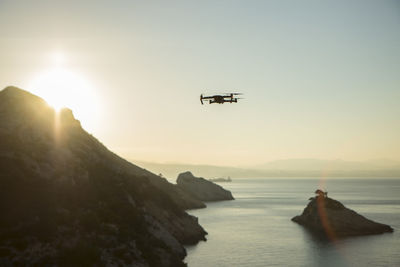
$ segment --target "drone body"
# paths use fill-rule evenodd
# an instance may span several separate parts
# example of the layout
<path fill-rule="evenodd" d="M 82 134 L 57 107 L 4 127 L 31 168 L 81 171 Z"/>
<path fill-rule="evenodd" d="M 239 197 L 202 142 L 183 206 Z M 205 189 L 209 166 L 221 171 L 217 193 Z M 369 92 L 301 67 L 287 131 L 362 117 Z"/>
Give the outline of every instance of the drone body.
<path fill-rule="evenodd" d="M 201 104 L 204 104 L 203 100 L 208 101 L 210 105 L 211 104 L 215 103 L 222 104 L 226 102 L 231 103 L 237 103 L 237 100 L 241 98 L 235 97 L 237 95 L 241 95 L 241 93 L 230 93 L 228 94 L 219 95 L 207 96 L 203 96 L 203 94 L 200 95 L 200 98 Z"/>

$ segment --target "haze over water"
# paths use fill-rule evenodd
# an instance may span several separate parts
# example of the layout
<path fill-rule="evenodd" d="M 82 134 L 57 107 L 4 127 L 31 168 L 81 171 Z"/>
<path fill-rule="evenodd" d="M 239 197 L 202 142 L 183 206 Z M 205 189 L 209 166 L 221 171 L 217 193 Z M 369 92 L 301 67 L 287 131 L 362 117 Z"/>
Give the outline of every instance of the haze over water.
<path fill-rule="evenodd" d="M 231 183 L 220 183 L 225 188 L 231 190 L 236 200 L 232 201 L 209 203 L 206 209 L 189 211 L 198 218 L 201 224 L 209 233 L 207 242 L 201 242 L 196 246 L 188 247 L 188 254 L 186 261 L 189 267 L 212 266 L 390 266 L 400 266 L 400 179 L 290 179 L 281 178 L 277 179 L 236 179 Z M 313 192 L 316 188 L 325 188 L 328 192 L 330 197 L 340 201 L 347 207 L 366 217 L 375 221 L 391 225 L 394 230 L 392 234 L 387 234 L 348 238 L 332 242 L 317 238 L 302 227 L 290 220 L 293 216 L 301 214 Z"/>

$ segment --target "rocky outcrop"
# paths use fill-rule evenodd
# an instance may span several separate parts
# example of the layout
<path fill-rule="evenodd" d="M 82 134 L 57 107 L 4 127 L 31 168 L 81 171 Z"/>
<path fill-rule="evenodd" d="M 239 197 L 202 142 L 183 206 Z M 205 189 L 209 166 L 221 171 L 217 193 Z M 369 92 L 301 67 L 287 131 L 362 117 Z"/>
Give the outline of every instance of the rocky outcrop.
<path fill-rule="evenodd" d="M 206 206 L 200 201 L 192 197 L 177 186 L 170 183 L 158 176 L 128 162 L 110 151 L 94 137 L 86 132 L 74 117 L 71 110 L 65 109 L 57 113 L 40 98 L 15 87 L 9 87 L 0 92 L 0 265 L 9 266 L 18 265 L 117 266 L 184 266 L 183 259 L 186 254 L 183 245 L 196 243 L 200 240 L 205 240 L 206 231 L 198 224 L 197 218 L 186 213 L 185 209 Z"/>
<path fill-rule="evenodd" d="M 316 191 L 317 196 L 310 198 L 310 201 L 301 215 L 293 217 L 291 220 L 304 226 L 316 234 L 333 239 L 343 237 L 365 235 L 379 234 L 387 232 L 393 232 L 393 230 L 390 226 L 372 221 L 350 209 L 346 208 L 343 204 L 336 200 L 327 197 L 327 193 L 320 190 Z"/>
<path fill-rule="evenodd" d="M 230 200 L 234 199 L 230 191 L 226 190 L 220 186 L 214 183 L 203 178 L 199 178 L 194 176 L 191 172 L 185 172 L 178 175 L 177 184 L 179 188 L 193 196 L 197 199 L 204 201 L 211 201 Z"/>

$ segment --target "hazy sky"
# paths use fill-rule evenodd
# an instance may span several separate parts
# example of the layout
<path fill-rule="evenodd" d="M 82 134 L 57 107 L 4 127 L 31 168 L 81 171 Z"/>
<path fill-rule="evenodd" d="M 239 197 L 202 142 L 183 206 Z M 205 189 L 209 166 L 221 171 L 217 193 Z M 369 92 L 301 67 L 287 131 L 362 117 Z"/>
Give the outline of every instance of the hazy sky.
<path fill-rule="evenodd" d="M 358 160 L 381 158 L 400 159 L 400 1 L 337 0 L 327 1 L 315 0 L 237 1 L 233 0 L 169 1 L 40 1 L 0 0 L 0 87 L 14 85 L 34 91 L 34 81 L 43 76 L 66 86 L 54 87 L 57 96 L 69 94 L 59 99 L 67 99 L 85 128 L 112 150 L 129 159 L 163 162 L 203 163 L 221 165 L 252 165 L 276 159 L 303 158 Z M 231 91 L 244 93 L 245 99 L 236 104 L 212 105 L 201 105 L 199 99 L 200 93 L 222 93 Z M 52 74 L 58 67 L 70 73 L 57 75 Z M 47 83 L 39 79 L 35 86 Z"/>

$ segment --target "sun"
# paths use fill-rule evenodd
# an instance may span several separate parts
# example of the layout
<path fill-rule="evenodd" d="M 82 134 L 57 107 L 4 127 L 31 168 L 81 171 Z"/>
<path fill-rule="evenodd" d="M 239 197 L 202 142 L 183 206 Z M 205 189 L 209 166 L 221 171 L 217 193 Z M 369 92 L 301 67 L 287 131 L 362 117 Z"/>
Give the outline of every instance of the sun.
<path fill-rule="evenodd" d="M 40 73 L 36 76 L 30 87 L 34 93 L 45 99 L 48 104 L 58 110 L 64 107 L 81 109 L 84 106 L 90 105 L 90 93 L 91 89 L 89 84 L 80 76 L 68 70 L 60 68 L 53 68 Z"/>
<path fill-rule="evenodd" d="M 72 110 L 76 118 L 85 123 L 91 123 L 97 115 L 99 110 L 98 101 L 98 97 L 92 85 L 85 77 L 85 76 L 73 69 L 64 66 L 66 59 L 65 53 L 53 53 L 51 56 L 52 63 L 49 68 L 38 72 L 33 78 L 31 82 L 28 86 L 28 90 L 41 97 L 51 106 L 57 111 L 65 107 Z"/>

